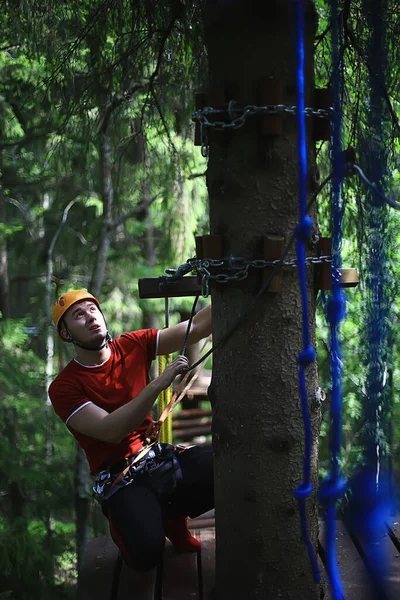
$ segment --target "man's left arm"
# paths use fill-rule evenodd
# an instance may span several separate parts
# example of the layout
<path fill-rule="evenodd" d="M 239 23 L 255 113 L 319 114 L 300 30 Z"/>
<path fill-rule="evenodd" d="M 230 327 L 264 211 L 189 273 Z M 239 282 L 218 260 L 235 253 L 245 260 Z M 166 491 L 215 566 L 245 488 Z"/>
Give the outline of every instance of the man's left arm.
<path fill-rule="evenodd" d="M 161 330 L 159 334 L 158 349 L 157 353 L 160 355 L 166 355 L 181 350 L 188 326 L 188 320 L 165 329 Z M 211 304 L 198 312 L 193 318 L 187 342 L 187 346 L 193 344 L 204 338 L 208 337 L 211 333 Z"/>

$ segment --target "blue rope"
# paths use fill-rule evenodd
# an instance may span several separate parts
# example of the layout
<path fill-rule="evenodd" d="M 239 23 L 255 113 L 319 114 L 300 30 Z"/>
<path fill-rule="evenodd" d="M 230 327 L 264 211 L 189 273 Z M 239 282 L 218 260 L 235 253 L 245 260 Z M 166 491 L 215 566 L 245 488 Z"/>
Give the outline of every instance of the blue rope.
<path fill-rule="evenodd" d="M 385 445 L 385 435 L 387 431 L 388 407 L 389 396 L 386 384 L 386 369 L 390 354 L 388 347 L 390 328 L 390 272 L 388 266 L 390 243 L 389 217 L 387 204 L 397 208 L 386 196 L 388 184 L 388 139 L 390 118 L 381 92 L 387 88 L 388 62 L 388 43 L 387 30 L 388 16 L 386 3 L 379 0 L 364 0 L 362 4 L 364 10 L 367 36 L 366 41 L 367 60 L 370 66 L 369 80 L 370 94 L 367 104 L 364 135 L 360 143 L 360 160 L 376 184 L 371 184 L 360 169 L 356 169 L 370 190 L 364 216 L 364 225 L 368 246 L 365 261 L 366 282 L 363 332 L 364 358 L 366 369 L 365 389 L 368 400 L 363 407 L 366 424 L 363 430 L 363 460 L 349 482 L 350 494 L 347 520 L 353 531 L 362 538 L 364 552 L 367 558 L 367 568 L 371 579 L 373 598 L 377 600 L 387 600 L 384 590 L 384 583 L 390 564 L 380 541 L 386 532 L 386 525 L 391 509 L 390 489 L 387 471 L 387 455 Z"/>
<path fill-rule="evenodd" d="M 338 25 L 339 12 L 337 0 L 331 0 L 332 55 L 333 75 L 332 81 L 333 93 L 333 107 L 331 149 L 332 171 L 331 208 L 332 228 L 332 291 L 327 306 L 327 316 L 330 328 L 331 346 L 331 365 L 332 391 L 330 411 L 330 432 L 331 472 L 321 484 L 319 499 L 326 509 L 326 526 L 325 535 L 326 543 L 327 571 L 332 593 L 333 600 L 344 600 L 344 595 L 336 558 L 336 502 L 346 492 L 346 482 L 340 471 L 339 461 L 341 446 L 341 434 L 342 424 L 341 419 L 342 403 L 341 380 L 341 356 L 339 334 L 339 328 L 345 312 L 345 297 L 341 289 L 339 276 L 341 241 L 341 221 L 343 212 L 341 205 L 341 187 L 344 175 L 343 155 L 341 153 L 341 98 L 342 82 L 340 64 L 340 33 Z"/>
<path fill-rule="evenodd" d="M 306 244 L 310 237 L 313 220 L 307 215 L 307 151 L 305 103 L 304 60 L 305 51 L 304 40 L 304 15 L 303 0 L 294 0 L 295 4 L 296 26 L 296 44 L 297 66 L 296 70 L 297 88 L 297 116 L 298 138 L 299 180 L 299 220 L 295 231 L 297 240 L 296 249 L 302 309 L 302 333 L 303 349 L 297 359 L 299 367 L 299 389 L 304 428 L 305 445 L 303 463 L 303 480 L 294 493 L 299 506 L 299 512 L 303 539 L 307 547 L 315 581 L 320 582 L 320 572 L 316 555 L 309 535 L 306 508 L 306 501 L 312 490 L 311 477 L 311 461 L 312 431 L 308 405 L 306 385 L 306 369 L 309 364 L 315 361 L 315 350 L 310 344 L 308 302 L 306 268 L 305 260 L 306 256 Z"/>

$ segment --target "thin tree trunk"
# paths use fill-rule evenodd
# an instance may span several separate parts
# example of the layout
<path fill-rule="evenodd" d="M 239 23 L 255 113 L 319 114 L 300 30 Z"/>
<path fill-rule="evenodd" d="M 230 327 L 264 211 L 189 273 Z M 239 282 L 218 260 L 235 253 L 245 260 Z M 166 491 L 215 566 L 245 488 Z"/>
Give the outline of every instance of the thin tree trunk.
<path fill-rule="evenodd" d="M 18 478 L 19 465 L 16 465 L 15 471 L 16 477 L 8 480 L 8 493 L 10 518 L 19 523 L 19 527 L 24 531 L 26 530 L 25 507 L 25 497 Z M 8 255 L 6 236 L 4 232 L 0 232 L 0 311 L 4 320 L 10 317 L 9 294 Z M 14 448 L 18 447 L 19 438 L 17 428 L 17 410 L 13 407 L 2 406 L 2 417 L 5 424 L 4 433 L 10 448 Z M 2 171 L 3 173 L 3 155 L 0 149 L 0 227 L 6 224 L 6 199 L 3 188 Z M 1 105 L 0 106 L 0 147 L 3 141 L 3 123 Z"/>
<path fill-rule="evenodd" d="M 146 225 L 145 236 L 145 258 L 149 268 L 152 269 L 156 266 L 156 254 L 154 236 L 154 227 L 151 215 L 151 202 L 152 198 L 150 178 L 151 177 L 147 176 L 143 188 L 143 199 L 144 217 Z M 152 311 L 143 308 L 143 328 L 156 328 L 158 325 L 157 315 Z M 150 174 L 151 164 L 151 159 L 146 147 L 146 140 L 143 138 L 142 142 L 143 148 L 145 172 Z M 152 368 L 154 370 L 155 366 L 154 364 Z"/>
<path fill-rule="evenodd" d="M 7 242 L 5 231 L 0 232 L 0 311 L 4 319 L 5 318 L 9 317 L 10 312 L 9 299 L 9 288 L 8 265 Z M 0 227 L 6 224 L 6 200 L 3 188 L 2 174 L 3 170 L 3 157 L 2 150 L 0 150 Z M 2 111 L 0 111 L 0 145 L 3 140 L 2 117 Z"/>
<path fill-rule="evenodd" d="M 251 600 L 256 599 L 315 600 L 320 597 L 320 586 L 314 583 L 305 545 L 301 539 L 299 514 L 293 492 L 302 480 L 302 467 L 304 444 L 303 426 L 299 400 L 297 356 L 302 349 L 301 328 L 301 306 L 297 273 L 284 273 L 282 293 L 266 293 L 246 322 L 214 356 L 212 384 L 209 391 L 213 407 L 213 442 L 215 461 L 217 546 L 216 551 L 216 595 L 219 600 Z M 261 138 L 259 119 L 250 119 L 226 141 L 211 143 L 207 179 L 210 201 L 210 226 L 212 234 L 224 234 L 226 254 L 253 259 L 262 237 L 269 233 L 284 236 L 287 241 L 298 220 L 298 191 L 297 128 L 294 116 L 286 116 L 283 135 Z M 257 104 L 257 86 L 262 79 L 273 77 L 284 81 L 284 104 L 295 105 L 295 56 L 293 20 L 293 4 L 290 0 L 266 2 L 258 0 L 228 4 L 221 0 L 210 4 L 205 16 L 211 95 L 218 88 L 235 90 L 231 96 L 241 105 Z M 214 345 L 250 305 L 260 286 L 254 276 L 236 284 L 212 287 Z M 312 59 L 315 18 L 312 3 L 307 3 L 307 104 L 312 101 Z M 315 496 L 307 501 L 310 533 L 315 549 L 318 528 Z M 317 476 L 317 431 L 319 424 L 319 410 L 312 414 L 314 429 L 312 472 L 315 483 Z M 317 387 L 316 366 L 308 369 L 309 399 Z M 312 343 L 315 335 L 313 294 L 310 288 Z"/>
<path fill-rule="evenodd" d="M 154 225 L 152 220 L 151 211 L 152 196 L 151 187 L 151 182 L 149 176 L 147 176 L 144 184 L 143 195 L 143 203 L 145 214 L 146 231 L 145 234 L 145 257 L 149 267 L 152 268 L 156 266 L 156 256 L 154 236 Z M 146 173 L 150 173 L 151 167 L 151 158 L 146 147 L 144 153 L 144 165 Z M 143 144 L 146 143 L 144 139 Z"/>
<path fill-rule="evenodd" d="M 76 524 L 77 557 L 78 573 L 79 574 L 85 552 L 90 539 L 90 500 L 91 496 L 90 473 L 88 464 L 85 453 L 81 448 L 77 446 L 77 450 L 75 468 L 75 502 Z"/>
<path fill-rule="evenodd" d="M 113 188 L 110 138 L 106 133 L 101 131 L 100 136 L 99 153 L 103 207 L 103 215 L 100 239 L 97 250 L 95 265 L 89 289 L 96 297 L 100 295 L 103 283 L 110 245 L 110 240 L 113 210 Z M 91 486 L 89 466 L 85 455 L 82 449 L 77 447 L 75 471 L 75 489 L 76 529 L 78 568 L 79 572 L 87 545 L 90 539 L 90 510 Z"/>
<path fill-rule="evenodd" d="M 110 234 L 112 225 L 113 205 L 114 198 L 112 177 L 111 146 L 109 136 L 105 133 L 100 133 L 101 139 L 99 146 L 99 155 L 101 178 L 101 192 L 103 203 L 103 215 L 100 239 L 97 250 L 95 265 L 90 285 L 90 291 L 96 296 L 100 294 L 103 283 L 110 245 Z"/>

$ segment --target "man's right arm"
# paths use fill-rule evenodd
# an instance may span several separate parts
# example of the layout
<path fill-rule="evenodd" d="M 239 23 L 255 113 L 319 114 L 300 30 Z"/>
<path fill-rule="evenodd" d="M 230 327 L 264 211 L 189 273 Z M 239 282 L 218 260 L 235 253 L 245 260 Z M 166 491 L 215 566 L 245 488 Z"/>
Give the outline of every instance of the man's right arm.
<path fill-rule="evenodd" d="M 151 409 L 161 391 L 169 387 L 177 375 L 187 372 L 188 360 L 183 356 L 179 356 L 167 366 L 163 373 L 151 382 L 134 398 L 130 402 L 110 413 L 91 403 L 87 404 L 69 419 L 68 426 L 79 433 L 107 442 L 117 444 L 129 433 L 141 425 Z"/>

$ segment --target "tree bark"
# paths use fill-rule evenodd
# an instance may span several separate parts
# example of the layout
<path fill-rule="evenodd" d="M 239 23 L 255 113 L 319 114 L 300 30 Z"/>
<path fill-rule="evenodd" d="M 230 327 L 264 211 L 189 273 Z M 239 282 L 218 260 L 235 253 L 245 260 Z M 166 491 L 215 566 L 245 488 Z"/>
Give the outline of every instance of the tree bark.
<path fill-rule="evenodd" d="M 103 215 L 100 239 L 97 250 L 94 270 L 90 285 L 90 291 L 96 296 L 100 294 L 104 279 L 105 272 L 111 240 L 110 239 L 112 223 L 114 196 L 112 176 L 111 149 L 110 137 L 106 133 L 100 132 L 99 156 L 101 177 L 101 194 L 103 202 Z"/>
<path fill-rule="evenodd" d="M 144 218 L 146 226 L 144 236 L 145 236 L 144 255 L 149 268 L 152 269 L 156 266 L 157 261 L 154 234 L 154 226 L 151 214 L 151 208 L 152 196 L 150 175 L 151 165 L 151 158 L 148 152 L 145 137 L 141 135 L 142 153 L 144 157 L 144 164 L 147 175 L 143 187 L 143 202 Z M 159 325 L 157 316 L 153 310 L 148 310 L 147 307 L 143 307 L 143 328 L 155 328 Z M 154 376 L 156 373 L 155 366 L 153 363 L 152 370 Z"/>
<path fill-rule="evenodd" d="M 103 215 L 100 238 L 97 250 L 95 264 L 89 290 L 96 297 L 100 295 L 104 279 L 111 239 L 111 233 L 114 195 L 113 190 L 111 154 L 111 146 L 110 139 L 106 132 L 100 131 L 99 157 L 100 165 L 103 206 Z M 77 447 L 75 470 L 75 493 L 76 527 L 78 566 L 78 574 L 80 569 L 87 545 L 90 539 L 90 499 L 91 495 L 90 488 L 90 472 L 86 457 L 82 449 Z"/>
<path fill-rule="evenodd" d="M 90 502 L 91 494 L 90 475 L 89 468 L 85 453 L 81 448 L 77 446 L 77 450 L 75 468 L 75 503 L 76 525 L 77 558 L 78 574 L 79 574 L 85 552 L 90 539 Z"/>
<path fill-rule="evenodd" d="M 9 307 L 9 286 L 8 269 L 7 246 L 6 235 L 3 233 L 0 234 L 0 311 L 4 319 L 7 318 L 10 312 Z M 5 197 L 0 183 L 0 226 L 4 224 L 5 226 Z"/>
<path fill-rule="evenodd" d="M 11 520 L 16 521 L 19 527 L 22 531 L 26 531 L 25 506 L 25 496 L 18 477 L 18 471 L 19 465 L 16 465 L 15 474 L 15 478 L 8 478 L 8 487 L 9 509 Z M 0 231 L 0 311 L 3 319 L 10 318 L 9 291 L 8 258 L 8 250 L 5 232 Z M 18 447 L 19 438 L 17 427 L 17 412 L 15 407 L 2 406 L 2 418 L 5 425 L 4 430 L 4 434 L 10 448 Z M 3 166 L 3 152 L 1 148 L 3 140 L 3 111 L 0 103 L 0 227 L 6 225 L 6 198 L 4 193 L 2 176 Z"/>
<path fill-rule="evenodd" d="M 4 319 L 5 318 L 9 317 L 10 310 L 9 301 L 9 288 L 8 265 L 8 260 L 6 234 L 0 230 L 0 311 Z M 3 168 L 3 152 L 0 148 L 0 226 L 6 225 L 6 200 L 3 188 L 2 174 Z M 3 119 L 2 111 L 0 109 L 0 147 L 1 147 L 3 139 L 3 129 L 2 125 Z"/>
<path fill-rule="evenodd" d="M 216 513 L 217 540 L 216 553 L 216 595 L 219 600 L 279 598 L 290 600 L 312 600 L 320 597 L 320 586 L 314 583 L 306 548 L 301 538 L 299 513 L 293 492 L 302 480 L 304 437 L 299 397 L 297 356 L 302 350 L 301 327 L 301 304 L 297 273 L 284 273 L 282 293 L 266 293 L 248 319 L 214 356 L 212 384 L 209 391 L 213 407 L 213 444 L 215 455 Z M 298 182 L 297 129 L 295 117 L 288 115 L 283 118 L 283 135 L 260 137 L 260 119 L 250 118 L 242 128 L 219 138 L 217 133 L 211 142 L 207 178 L 210 201 L 210 233 L 225 236 L 225 254 L 253 259 L 262 236 L 269 234 L 283 235 L 287 241 L 298 220 Z M 206 39 L 209 61 L 210 99 L 217 88 L 231 89 L 228 100 L 234 98 L 240 105 L 257 104 L 257 85 L 263 79 L 271 77 L 284 81 L 284 103 L 289 106 L 296 103 L 294 30 L 293 3 L 288 0 L 265 2 L 258 0 L 230 3 L 220 0 L 209 4 L 205 14 Z M 239 284 L 212 287 L 213 321 L 214 346 L 251 303 L 260 286 L 255 277 L 250 277 Z M 306 13 L 306 103 L 310 107 L 313 88 L 313 41 L 315 30 L 315 16 L 312 3 L 308 1 Z M 310 533 L 315 547 L 318 527 L 315 496 L 307 501 Z M 317 440 L 320 417 L 318 408 L 312 414 L 314 434 L 312 467 L 314 483 L 317 477 Z M 308 391 L 310 400 L 317 386 L 316 365 L 308 368 Z M 315 342 L 314 295 L 309 285 L 311 342 Z M 311 158 L 310 171 L 316 168 Z"/>

